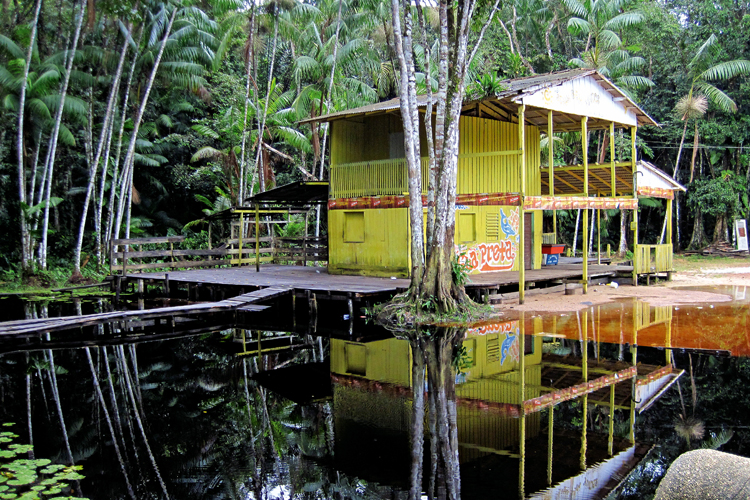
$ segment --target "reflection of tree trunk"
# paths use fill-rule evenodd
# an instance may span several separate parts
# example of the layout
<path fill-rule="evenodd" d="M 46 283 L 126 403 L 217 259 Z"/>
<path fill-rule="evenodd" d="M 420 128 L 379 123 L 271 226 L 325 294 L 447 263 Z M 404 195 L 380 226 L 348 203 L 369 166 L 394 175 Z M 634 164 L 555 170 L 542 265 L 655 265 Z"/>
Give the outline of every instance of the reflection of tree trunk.
<path fill-rule="evenodd" d="M 101 405 L 112 437 L 115 450 L 122 472 L 124 476 L 128 493 L 133 500 L 137 499 L 136 498 L 131 485 L 129 479 L 125 465 L 118 442 L 118 438 L 113 425 L 99 382 L 89 348 L 87 346 L 85 349 L 95 389 Z"/>
<path fill-rule="evenodd" d="M 52 351 L 48 350 L 49 361 L 50 367 L 49 371 L 52 384 L 51 385 L 54 400 L 57 408 L 60 424 L 69 461 L 71 465 L 74 465 L 74 460 L 70 446 L 67 430 L 61 406 L 55 369 L 54 359 Z"/>
<path fill-rule="evenodd" d="M 124 376 L 127 388 L 127 392 L 134 408 L 134 413 L 137 423 L 142 435 L 146 450 L 166 499 L 169 498 L 165 483 L 162 478 L 150 447 L 140 414 L 134 391 L 132 385 L 129 372 L 127 368 L 124 349 L 122 345 L 118 346 L 118 347 L 126 369 Z"/>
<path fill-rule="evenodd" d="M 422 339 L 417 335 L 411 342 L 412 356 L 413 360 L 412 369 L 413 402 L 412 411 L 411 457 L 412 459 L 410 499 L 416 500 L 421 498 L 423 469 L 424 431 L 425 396 L 424 387 L 425 371 Z"/>
<path fill-rule="evenodd" d="M 451 364 L 454 346 L 457 340 L 461 338 L 463 332 L 455 330 L 442 330 L 432 334 L 426 344 L 427 372 L 430 395 L 434 394 L 437 446 L 433 446 L 433 450 L 437 452 L 437 471 L 435 483 L 435 492 L 439 498 L 460 499 L 460 475 L 458 457 L 458 444 L 456 423 L 455 376 Z"/>
<path fill-rule="evenodd" d="M 29 444 L 31 448 L 28 453 L 28 457 L 30 460 L 34 460 L 33 441 L 33 431 L 31 414 L 31 373 L 29 367 L 29 356 L 28 351 L 25 355 L 27 368 L 26 373 L 26 396 L 27 416 L 27 420 L 29 439 Z"/>

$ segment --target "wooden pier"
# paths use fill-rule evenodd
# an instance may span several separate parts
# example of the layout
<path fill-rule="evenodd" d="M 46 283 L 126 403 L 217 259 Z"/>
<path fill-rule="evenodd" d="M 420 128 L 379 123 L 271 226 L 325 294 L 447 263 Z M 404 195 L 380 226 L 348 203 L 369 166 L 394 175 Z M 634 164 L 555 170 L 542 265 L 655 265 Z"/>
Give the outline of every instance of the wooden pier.
<path fill-rule="evenodd" d="M 226 293 L 236 293 L 251 289 L 260 289 L 270 287 L 280 287 L 294 290 L 296 296 L 308 297 L 313 296 L 317 299 L 346 300 L 373 302 L 386 299 L 409 288 L 409 280 L 404 278 L 386 278 L 328 274 L 326 267 L 270 265 L 261 265 L 258 272 L 254 267 L 233 267 L 164 272 L 137 273 L 128 274 L 121 278 L 124 286 L 131 284 L 141 292 L 147 284 L 166 287 L 175 285 L 186 289 L 188 298 L 195 300 L 201 298 L 208 300 Z M 564 264 L 526 271 L 526 286 L 533 292 L 535 288 L 542 292 L 564 291 L 566 287 L 580 282 L 583 276 L 581 264 Z M 466 286 L 467 292 L 478 299 L 488 296 L 509 299 L 518 298 L 519 273 L 514 271 L 484 273 L 471 275 Z M 621 277 L 629 277 L 632 273 L 632 266 L 589 264 L 589 282 L 604 282 Z"/>
<path fill-rule="evenodd" d="M 118 322 L 140 322 L 150 320 L 174 324 L 176 318 L 195 317 L 201 315 L 233 311 L 250 312 L 261 311 L 269 307 L 255 303 L 291 293 L 291 289 L 278 287 L 268 287 L 220 301 L 150 309 L 146 310 L 130 310 L 109 312 L 80 316 L 72 316 L 19 320 L 0 323 L 0 337 L 35 337 L 41 334 Z"/>

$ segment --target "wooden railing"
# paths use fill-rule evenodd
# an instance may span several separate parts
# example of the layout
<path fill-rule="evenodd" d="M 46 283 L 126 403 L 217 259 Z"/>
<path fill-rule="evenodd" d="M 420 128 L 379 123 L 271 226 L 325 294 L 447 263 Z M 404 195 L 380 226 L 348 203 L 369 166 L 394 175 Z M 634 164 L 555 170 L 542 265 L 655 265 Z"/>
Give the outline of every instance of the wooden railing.
<path fill-rule="evenodd" d="M 552 232 L 553 233 L 542 233 L 542 243 L 545 244 L 555 244 L 557 243 L 556 238 L 556 233 Z"/>
<path fill-rule="evenodd" d="M 328 250 L 325 238 L 282 238 L 262 237 L 258 239 L 258 253 L 256 254 L 256 238 L 247 238 L 240 242 L 238 238 L 228 240 L 218 248 L 208 249 L 186 249 L 174 248 L 185 241 L 184 235 L 173 237 L 137 238 L 112 240 L 110 247 L 110 274 L 125 274 L 134 271 L 169 269 L 204 268 L 261 263 L 316 262 L 328 260 Z"/>
<path fill-rule="evenodd" d="M 408 178 L 405 158 L 396 159 L 360 162 L 336 165 L 331 168 L 331 195 L 335 198 L 353 198 L 365 196 L 375 196 L 402 195 L 408 192 Z M 421 158 L 422 177 L 424 181 L 428 178 L 428 158 Z M 426 193 L 427 183 L 423 181 L 423 192 Z"/>
<path fill-rule="evenodd" d="M 327 262 L 328 258 L 328 253 L 327 238 L 304 237 L 302 238 L 275 238 L 273 250 L 273 261 L 278 264 L 299 263 L 305 265 L 309 262 L 318 262 L 323 261 Z"/>
<path fill-rule="evenodd" d="M 648 274 L 670 272 L 673 270 L 673 248 L 672 244 L 651 245 L 639 244 L 636 247 L 636 253 L 634 257 L 634 265 L 636 274 Z"/>

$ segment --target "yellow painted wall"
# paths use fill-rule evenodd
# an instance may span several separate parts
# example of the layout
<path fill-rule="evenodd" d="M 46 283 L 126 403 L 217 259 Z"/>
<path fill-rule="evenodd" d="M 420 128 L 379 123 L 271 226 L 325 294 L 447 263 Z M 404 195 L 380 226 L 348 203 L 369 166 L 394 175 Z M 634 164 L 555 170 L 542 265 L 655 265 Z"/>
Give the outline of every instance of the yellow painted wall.
<path fill-rule="evenodd" d="M 344 241 L 345 217 L 342 210 L 329 210 L 329 271 L 336 274 L 358 274 L 409 277 L 408 213 L 406 209 L 365 209 L 365 241 L 359 242 Z M 518 150 L 518 125 L 481 118 L 461 117 L 459 153 L 465 157 L 459 158 L 458 193 L 518 193 L 520 188 L 519 154 L 497 156 L 470 156 L 495 151 Z M 389 159 L 390 153 L 390 134 L 402 132 L 401 120 L 396 114 L 375 116 L 332 122 L 331 165 L 335 169 L 338 164 Z M 535 126 L 526 126 L 526 195 L 541 195 L 539 131 Z M 475 233 L 471 235 L 472 240 L 461 239 L 466 233 L 460 228 L 469 226 L 457 220 L 457 244 L 465 244 L 469 241 L 490 242 L 499 240 L 488 235 L 486 229 L 487 213 L 498 213 L 500 206 L 469 206 L 467 210 L 458 211 L 457 217 L 474 215 Z M 532 268 L 541 268 L 542 217 L 540 211 L 533 215 Z M 420 129 L 422 154 L 426 156 L 426 142 L 423 127 Z M 519 270 L 518 256 L 513 270 Z"/>
<path fill-rule="evenodd" d="M 519 158 L 517 154 L 497 156 L 471 156 L 459 158 L 457 189 L 458 194 L 477 193 L 519 193 L 521 189 L 520 181 Z M 462 116 L 459 124 L 460 130 L 459 155 L 474 155 L 499 151 L 519 150 L 518 132 L 520 127 L 516 124 L 481 118 Z M 526 195 L 541 195 L 540 146 L 540 132 L 536 126 L 526 126 L 525 131 L 526 163 Z"/>
<path fill-rule="evenodd" d="M 328 210 L 329 252 L 329 272 L 333 274 L 362 274 L 386 276 L 409 277 L 409 262 L 408 216 L 406 208 L 392 208 L 388 209 L 342 210 Z M 364 220 L 364 241 L 352 241 L 358 239 L 351 235 L 349 230 L 353 225 L 350 219 L 360 213 Z"/>
<path fill-rule="evenodd" d="M 395 384 L 405 387 L 411 387 L 411 353 L 408 341 L 394 338 L 365 343 L 352 342 L 334 338 L 330 339 L 330 369 L 333 374 L 359 376 L 368 380 Z M 361 360 L 363 355 L 365 359 L 365 368 L 363 373 Z"/>

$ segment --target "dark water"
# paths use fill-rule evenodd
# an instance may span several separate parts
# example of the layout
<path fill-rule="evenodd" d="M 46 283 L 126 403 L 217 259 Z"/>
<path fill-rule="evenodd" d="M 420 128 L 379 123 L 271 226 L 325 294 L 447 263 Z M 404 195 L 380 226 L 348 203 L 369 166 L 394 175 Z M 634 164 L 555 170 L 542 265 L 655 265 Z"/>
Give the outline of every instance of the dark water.
<path fill-rule="evenodd" d="M 656 306 L 631 299 L 570 314 L 533 314 L 470 328 L 394 335 L 358 319 L 350 326 L 337 306 L 323 306 L 317 322 L 301 314 L 293 316 L 281 302 L 249 324 L 227 324 L 227 317 L 175 327 L 176 333 L 143 324 L 51 335 L 51 345 L 32 338 L 0 343 L 0 422 L 13 422 L 20 442 L 28 442 L 31 426 L 36 455 L 65 463 L 69 458 L 56 399 L 60 407 L 73 459 L 85 469 L 78 494 L 91 498 L 403 498 L 425 496 L 475 498 L 602 498 L 632 470 L 632 461 L 641 460 L 612 498 L 647 498 L 673 458 L 690 447 L 716 442 L 734 432 L 721 449 L 750 456 L 750 402 L 746 390 L 750 377 L 747 295 L 742 288 L 711 290 L 733 296 L 733 301 L 693 306 Z M 89 298 L 79 304 L 20 304 L 13 313 L 40 316 L 103 310 L 112 305 Z M 678 433 L 680 416 L 697 430 L 689 441 Z"/>

